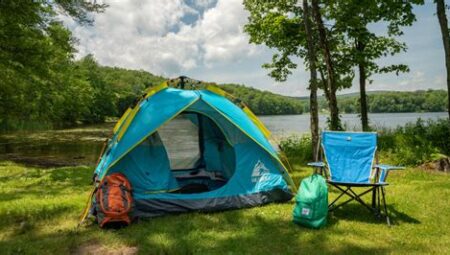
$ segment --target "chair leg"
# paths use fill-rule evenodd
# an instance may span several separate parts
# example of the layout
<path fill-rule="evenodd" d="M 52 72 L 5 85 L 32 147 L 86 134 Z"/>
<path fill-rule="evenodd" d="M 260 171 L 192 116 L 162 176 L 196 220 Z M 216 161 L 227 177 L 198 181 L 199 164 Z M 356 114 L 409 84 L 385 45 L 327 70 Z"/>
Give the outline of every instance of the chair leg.
<path fill-rule="evenodd" d="M 386 219 L 388 226 L 391 226 L 390 222 L 390 218 L 389 217 L 386 203 L 385 194 L 384 188 L 382 185 L 381 190 L 382 196 L 384 207 L 384 211 Z"/>
<path fill-rule="evenodd" d="M 371 188 L 363 193 L 357 194 L 351 189 L 349 190 L 352 194 L 355 200 L 365 207 L 371 212 L 376 214 L 376 209 L 372 207 L 371 207 L 364 202 L 361 197 L 366 194 L 375 189 L 376 188 Z"/>
<path fill-rule="evenodd" d="M 382 188 L 378 187 L 377 190 L 377 204 L 378 216 L 380 219 L 382 215 L 381 214 L 381 196 L 380 192 L 381 194 L 380 189 Z"/>
<path fill-rule="evenodd" d="M 374 213 L 375 209 L 366 204 L 361 198 L 363 196 L 368 193 L 372 191 L 375 187 L 369 189 L 359 194 L 357 194 L 350 188 L 352 187 L 347 187 L 345 190 L 337 185 L 332 185 L 338 189 L 342 192 L 329 206 L 329 211 L 332 211 L 354 200 L 358 202 L 365 207 L 371 212 Z M 347 195 L 351 198 L 338 205 L 334 205 L 338 200 L 338 199 L 344 195 L 345 194 Z"/>
<path fill-rule="evenodd" d="M 348 186 L 347 189 L 344 191 L 342 191 L 338 186 L 332 185 L 341 190 L 341 194 L 336 198 L 328 205 L 329 211 L 332 211 L 338 207 L 335 207 L 335 203 L 344 195 L 345 195 L 350 188 Z"/>
<path fill-rule="evenodd" d="M 377 195 L 377 188 L 375 188 L 374 190 L 373 188 L 372 195 L 372 208 L 376 209 L 376 201 L 377 197 L 376 199 Z"/>

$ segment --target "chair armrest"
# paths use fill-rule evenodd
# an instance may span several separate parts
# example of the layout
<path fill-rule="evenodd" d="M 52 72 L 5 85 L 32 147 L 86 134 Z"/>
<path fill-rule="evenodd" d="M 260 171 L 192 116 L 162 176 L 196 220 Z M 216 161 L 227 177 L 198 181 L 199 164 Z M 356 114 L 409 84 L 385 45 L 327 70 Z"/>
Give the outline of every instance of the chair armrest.
<path fill-rule="evenodd" d="M 385 164 L 377 164 L 373 167 L 377 169 L 378 169 L 378 182 L 385 182 L 390 171 L 393 170 L 400 170 L 405 169 L 404 167 L 387 165 Z"/>
<path fill-rule="evenodd" d="M 377 164 L 373 167 L 376 168 L 378 168 L 386 171 L 395 170 L 402 170 L 406 168 L 404 167 L 398 166 L 394 166 L 383 164 Z"/>
<path fill-rule="evenodd" d="M 324 167 L 326 166 L 324 162 L 310 162 L 306 164 L 309 166 L 316 167 Z"/>

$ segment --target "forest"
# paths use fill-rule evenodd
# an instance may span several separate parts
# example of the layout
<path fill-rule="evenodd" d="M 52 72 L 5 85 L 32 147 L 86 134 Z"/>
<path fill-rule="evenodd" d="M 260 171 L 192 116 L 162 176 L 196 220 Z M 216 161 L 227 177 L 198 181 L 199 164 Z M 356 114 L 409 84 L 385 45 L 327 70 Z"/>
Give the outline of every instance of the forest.
<path fill-rule="evenodd" d="M 292 61 L 293 56 L 303 58 L 312 73 L 309 88 L 311 92 L 309 100 L 300 100 L 240 85 L 230 84 L 221 85 L 224 89 L 238 97 L 259 115 L 311 113 L 316 118 L 315 109 L 329 113 L 330 129 L 340 129 L 339 113 L 360 113 L 364 129 L 368 128 L 367 112 L 406 112 L 447 111 L 448 98 L 443 91 L 365 93 L 365 82 L 370 80 L 371 74 L 392 72 L 399 73 L 409 71 L 408 67 L 400 63 L 388 66 L 378 66 L 374 61 L 382 56 L 406 51 L 406 44 L 396 41 L 395 36 L 401 35 L 401 28 L 412 24 L 416 18 L 410 7 L 422 1 L 409 1 L 398 5 L 390 1 L 380 2 L 379 10 L 372 6 L 360 11 L 362 16 L 357 20 L 347 21 L 349 13 L 345 11 L 347 7 L 361 8 L 357 2 L 342 6 L 335 3 L 317 5 L 317 0 L 302 7 L 288 1 L 284 4 L 272 2 L 265 3 L 247 0 L 243 4 L 250 13 L 249 21 L 245 28 L 250 37 L 250 43 L 264 44 L 280 51 L 273 56 L 273 62 L 262 65 L 276 81 L 284 81 L 298 65 Z M 93 12 L 103 12 L 108 6 L 87 2 L 78 5 L 71 1 L 37 1 L 29 3 L 1 1 L 0 14 L 0 130 L 66 127 L 79 123 L 100 123 L 111 117 L 118 117 L 146 87 L 155 85 L 168 78 L 155 75 L 143 70 L 131 70 L 100 65 L 92 54 L 77 59 L 77 40 L 57 17 L 61 15 L 71 16 L 79 25 L 89 25 L 94 22 L 89 14 Z M 383 19 L 383 11 L 393 11 L 393 16 L 385 17 L 389 31 L 387 36 L 378 36 L 368 31 L 366 25 Z M 360 96 L 336 96 L 337 92 L 351 86 L 357 69 L 360 75 Z M 323 19 L 336 23 L 331 30 L 322 24 Z M 308 45 L 308 38 L 320 43 Z M 323 91 L 324 97 L 318 97 L 318 89 Z M 396 10 L 405 10 L 401 16 Z M 334 8 L 343 12 L 333 12 Z"/>
<path fill-rule="evenodd" d="M 137 97 L 142 95 L 145 88 L 157 85 L 168 79 L 142 70 L 130 70 L 122 68 L 103 66 L 97 63 L 92 55 L 88 55 L 80 60 L 68 59 L 64 68 L 53 71 L 52 76 L 44 82 L 38 79 L 34 80 L 14 74 L 9 79 L 1 78 L 2 84 L 0 96 L 0 130 L 61 128 L 72 126 L 78 123 L 90 124 L 103 122 L 108 118 L 120 117 L 127 107 L 133 103 Z M 258 90 L 241 85 L 225 84 L 222 88 L 237 97 L 249 106 L 256 114 L 263 115 L 288 114 L 302 114 L 305 105 L 300 100 L 279 95 L 270 92 Z"/>
<path fill-rule="evenodd" d="M 88 55 L 77 60 L 77 40 L 58 18 L 58 14 L 69 16 L 81 25 L 90 25 L 94 22 L 89 14 L 93 12 L 103 12 L 107 6 L 90 2 L 56 1 L 36 1 L 28 2 L 0 1 L 0 130 L 35 129 L 44 129 L 66 127 L 81 123 L 101 123 L 111 117 L 118 117 L 147 87 L 159 84 L 167 78 L 155 75 L 145 71 L 103 66 L 98 63 L 93 55 Z M 258 114 L 302 114 L 302 103 L 297 100 L 254 89 L 228 84 L 224 88 L 240 97 Z"/>
<path fill-rule="evenodd" d="M 367 93 L 367 102 L 368 112 L 373 113 L 388 113 L 411 112 L 443 112 L 447 111 L 447 92 L 443 90 L 421 90 L 417 91 L 373 91 Z M 352 94 L 337 95 L 338 102 L 338 106 L 342 113 L 360 113 L 360 106 L 359 95 L 353 92 Z M 325 98 L 322 96 L 318 98 L 319 108 L 321 112 L 326 112 L 328 108 L 327 102 Z M 304 103 L 305 107 L 304 111 L 309 113 L 309 103 L 307 98 L 301 98 L 300 100 Z"/>
<path fill-rule="evenodd" d="M 447 92 L 442 90 L 429 90 L 427 91 L 401 92 L 400 91 L 388 92 L 368 93 L 367 98 L 367 104 L 368 112 L 373 113 L 385 113 L 408 112 L 443 112 L 447 111 Z M 339 98 L 338 105 L 343 113 L 359 113 L 359 98 L 356 96 L 343 96 Z M 321 102 L 321 106 L 325 108 L 326 106 L 326 102 Z"/>

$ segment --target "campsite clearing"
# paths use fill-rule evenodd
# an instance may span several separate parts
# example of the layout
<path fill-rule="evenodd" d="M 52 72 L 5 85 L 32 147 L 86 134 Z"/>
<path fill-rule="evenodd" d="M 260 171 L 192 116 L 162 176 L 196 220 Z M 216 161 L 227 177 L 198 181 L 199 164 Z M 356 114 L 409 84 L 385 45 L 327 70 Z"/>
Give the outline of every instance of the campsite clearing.
<path fill-rule="evenodd" d="M 69 167 L 46 169 L 23 166 L 3 160 L 0 164 L 0 252 L 8 254 L 34 254 L 38 253 L 55 254 L 80 254 L 91 251 L 110 252 L 120 254 L 131 254 L 135 253 L 148 254 L 221 254 L 226 251 L 230 254 L 253 254 L 344 253 L 348 254 L 423 253 L 450 254 L 450 175 L 413 169 L 393 173 L 390 177 L 390 185 L 387 189 L 387 197 L 389 208 L 394 225 L 390 227 L 386 226 L 385 222 L 376 220 L 366 209 L 356 204 L 351 204 L 338 211 L 331 217 L 327 227 L 320 230 L 312 230 L 300 227 L 292 223 L 293 202 L 269 205 L 255 208 L 214 213 L 190 213 L 150 219 L 120 230 L 100 230 L 96 224 L 88 224 L 77 229 L 78 218 L 86 201 L 93 169 L 89 167 Z M 296 171 L 292 175 L 297 185 L 303 177 L 311 173 L 311 169 L 295 166 Z"/>

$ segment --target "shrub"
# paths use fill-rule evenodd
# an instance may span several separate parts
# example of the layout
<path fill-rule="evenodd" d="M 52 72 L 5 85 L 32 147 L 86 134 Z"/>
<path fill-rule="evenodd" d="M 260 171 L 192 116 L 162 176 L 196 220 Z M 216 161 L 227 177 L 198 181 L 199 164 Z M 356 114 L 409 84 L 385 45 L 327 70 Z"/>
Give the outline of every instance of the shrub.
<path fill-rule="evenodd" d="M 435 155 L 439 154 L 450 155 L 450 132 L 448 122 L 446 119 L 441 119 L 436 121 L 428 120 L 426 122 L 420 119 L 415 123 L 409 123 L 402 127 L 390 130 L 384 130 L 380 132 L 379 141 L 379 146 L 382 156 L 397 164 L 408 165 L 418 165 L 431 160 L 435 158 Z"/>
<path fill-rule="evenodd" d="M 305 164 L 306 163 L 312 161 L 312 145 L 311 136 L 307 135 L 300 136 L 296 135 L 292 135 L 280 141 L 280 149 L 284 152 L 291 163 Z"/>
<path fill-rule="evenodd" d="M 394 129 L 383 129 L 379 131 L 379 142 L 378 140 L 379 151 L 382 161 L 400 165 L 411 166 L 415 166 L 450 154 L 450 131 L 447 119 L 440 119 L 436 121 L 431 120 L 425 121 L 420 119 L 413 123 L 409 123 L 402 127 L 398 127 Z M 292 135 L 282 140 L 279 145 L 281 149 L 292 163 L 303 164 L 312 161 L 312 154 L 311 137 L 307 135 L 300 136 L 296 135 Z"/>

